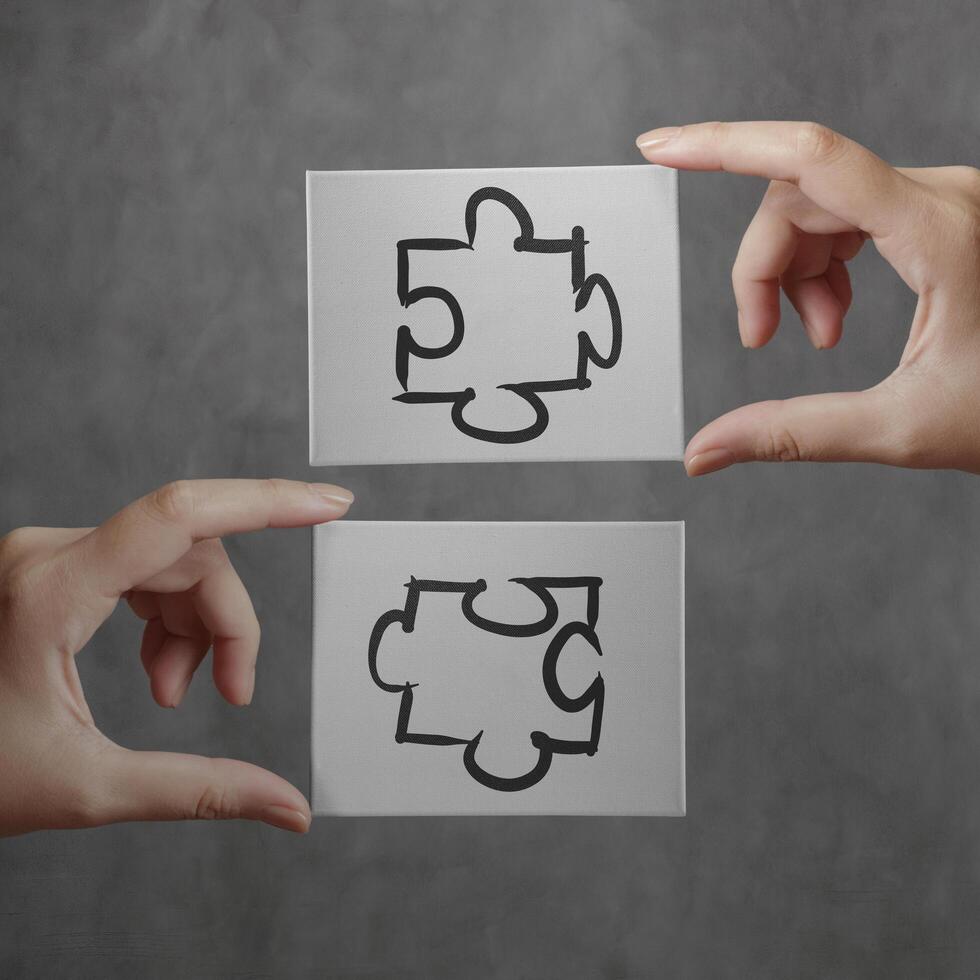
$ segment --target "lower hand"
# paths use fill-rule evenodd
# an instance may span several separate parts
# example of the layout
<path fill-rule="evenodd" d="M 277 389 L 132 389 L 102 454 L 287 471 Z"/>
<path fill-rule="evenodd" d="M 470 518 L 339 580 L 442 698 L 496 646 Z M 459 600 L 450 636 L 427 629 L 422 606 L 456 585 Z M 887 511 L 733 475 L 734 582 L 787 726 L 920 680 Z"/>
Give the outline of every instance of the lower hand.
<path fill-rule="evenodd" d="M 867 391 L 815 395 L 743 406 L 710 423 L 691 439 L 684 457 L 689 475 L 701 475 L 744 461 L 870 461 L 900 466 L 956 468 L 980 474 L 980 172 L 972 167 L 894 168 L 857 143 L 816 124 L 785 122 L 702 123 L 650 131 L 636 140 L 645 158 L 653 163 L 686 170 L 720 170 L 769 178 L 769 187 L 743 238 L 732 272 L 740 335 L 745 347 L 765 346 L 779 326 L 781 289 L 800 315 L 811 343 L 818 348 L 832 348 L 841 338 L 843 320 L 852 299 L 847 265 L 868 238 L 919 298 L 906 347 L 896 370 L 880 383 Z"/>
<path fill-rule="evenodd" d="M 353 497 L 342 488 L 280 480 L 212 480 L 173 483 L 134 502 L 95 529 L 20 528 L 0 540 L 0 837 L 38 829 L 87 827 L 119 821 L 201 818 L 246 818 L 302 833 L 309 828 L 310 809 L 302 793 L 279 776 L 245 762 L 168 753 L 130 751 L 114 743 L 98 730 L 85 700 L 74 658 L 123 598 L 146 623 L 140 656 L 155 700 L 162 706 L 176 707 L 208 649 L 213 649 L 213 677 L 219 692 L 233 705 L 251 702 L 260 629 L 248 595 L 220 543 L 220 536 L 241 531 L 318 524 L 344 515 Z"/>

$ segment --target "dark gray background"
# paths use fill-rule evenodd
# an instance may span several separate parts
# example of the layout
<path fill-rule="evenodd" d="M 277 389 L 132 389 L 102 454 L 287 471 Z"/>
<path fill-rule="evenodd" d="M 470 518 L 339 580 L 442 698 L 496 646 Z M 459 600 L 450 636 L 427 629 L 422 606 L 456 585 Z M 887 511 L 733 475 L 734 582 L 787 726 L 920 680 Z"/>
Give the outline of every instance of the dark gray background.
<path fill-rule="evenodd" d="M 468 465 L 310 471 L 307 460 L 304 169 L 635 163 L 634 134 L 653 125 L 716 118 L 817 118 L 867 143 L 892 162 L 977 163 L 976 11 L 972 3 L 637 2 L 379 3 L 2 3 L 0 122 L 0 523 L 87 524 L 167 479 L 218 475 L 329 478 L 353 487 L 360 519 L 686 519 L 688 538 L 688 818 L 319 820 L 305 839 L 251 824 L 141 825 L 0 841 L 0 974 L 4 977 L 684 977 L 976 977 L 980 966 L 980 523 L 976 477 L 859 466 L 753 466 L 690 482 L 676 464 Z M 124 745 L 243 756 L 308 787 L 310 585 L 308 532 L 287 530 L 232 541 L 229 547 L 264 622 L 264 650 L 255 705 L 242 711 L 222 704 L 203 675 L 176 712 L 154 707 L 137 656 L 138 624 L 122 609 L 80 658 L 95 718 Z M 737 339 L 728 268 L 763 184 L 723 175 L 681 177 L 687 432 L 745 400 L 874 383 L 897 362 L 915 300 L 872 250 L 856 262 L 857 299 L 839 350 L 813 353 L 794 318 L 765 352 L 744 352 Z"/>

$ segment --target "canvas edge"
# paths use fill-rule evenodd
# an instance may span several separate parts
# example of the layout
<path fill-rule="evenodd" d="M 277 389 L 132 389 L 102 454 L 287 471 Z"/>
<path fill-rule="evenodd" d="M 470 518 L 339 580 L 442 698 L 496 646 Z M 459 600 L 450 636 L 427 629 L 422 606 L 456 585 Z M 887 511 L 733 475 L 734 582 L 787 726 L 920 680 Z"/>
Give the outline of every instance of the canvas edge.
<path fill-rule="evenodd" d="M 679 411 L 675 436 L 677 440 L 675 444 L 678 455 L 672 459 L 683 460 L 685 448 L 685 413 L 684 380 L 683 308 L 680 223 L 679 182 L 677 171 L 670 168 L 658 168 L 658 170 L 667 170 L 668 193 L 673 221 L 674 258 L 673 265 L 674 287 L 673 309 L 677 332 L 675 337 L 677 361 L 677 375 Z"/>
<path fill-rule="evenodd" d="M 649 163 L 638 164 L 616 164 L 608 165 L 596 164 L 548 166 L 517 166 L 511 167 L 445 168 L 373 169 L 336 169 L 307 171 L 309 175 L 318 176 L 327 175 L 335 177 L 359 177 L 393 175 L 406 176 L 424 174 L 441 174 L 456 173 L 479 174 L 508 172 L 514 173 L 569 171 L 655 171 L 675 171 L 671 168 Z"/>
<path fill-rule="evenodd" d="M 315 440 L 314 369 L 314 322 L 313 269 L 313 240 L 311 218 L 311 192 L 313 179 L 316 172 L 307 170 L 305 182 L 306 188 L 306 254 L 307 276 L 307 338 L 308 360 L 308 447 L 309 461 L 311 465 L 319 465 L 316 458 Z"/>
<path fill-rule="evenodd" d="M 679 591 L 679 662 L 678 666 L 679 744 L 678 812 L 674 815 L 684 818 L 687 814 L 687 758 L 686 735 L 687 729 L 686 706 L 686 521 L 673 522 L 678 525 L 679 549 L 678 561 L 680 574 Z"/>
<path fill-rule="evenodd" d="M 311 465 L 339 467 L 358 466 L 464 465 L 490 465 L 506 463 L 584 463 L 623 462 L 684 462 L 684 445 L 681 437 L 681 450 L 665 454 L 631 455 L 610 455 L 606 456 L 590 455 L 520 456 L 512 455 L 481 459 L 461 456 L 403 458 L 399 457 L 381 459 L 373 458 L 324 458 L 313 453 L 311 444 Z M 681 425 L 683 431 L 683 419 Z"/>
<path fill-rule="evenodd" d="M 321 702 L 320 692 L 327 680 L 316 651 L 320 648 L 324 629 L 324 605 L 322 584 L 324 577 L 320 569 L 328 550 L 326 543 L 328 535 L 335 534 L 345 524 L 340 521 L 313 526 L 312 531 L 312 545 L 310 553 L 312 566 L 311 585 L 311 619 L 310 712 L 310 807 L 312 816 L 332 816 L 335 811 L 330 810 L 323 787 L 321 762 L 317 748 L 316 727 L 315 722 L 324 706 Z"/>
<path fill-rule="evenodd" d="M 318 676 L 318 608 L 318 572 L 319 526 L 314 526 L 311 530 L 311 546 L 310 550 L 311 572 L 311 638 L 310 661 L 310 734 L 309 779 L 309 798 L 311 815 L 316 816 L 318 812 L 319 794 L 316 763 L 317 743 L 316 733 Z"/>

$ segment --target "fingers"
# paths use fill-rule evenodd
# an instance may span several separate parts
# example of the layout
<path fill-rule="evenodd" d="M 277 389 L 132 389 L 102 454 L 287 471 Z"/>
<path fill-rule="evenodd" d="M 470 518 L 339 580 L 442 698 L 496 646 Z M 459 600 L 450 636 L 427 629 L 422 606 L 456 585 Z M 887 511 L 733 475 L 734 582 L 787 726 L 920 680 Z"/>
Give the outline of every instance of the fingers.
<path fill-rule="evenodd" d="M 148 671 L 152 695 L 157 703 L 164 707 L 176 707 L 181 703 L 195 672 L 206 655 L 213 639 L 186 595 L 162 595 L 159 599 L 161 613 L 160 622 L 165 630 L 165 634 L 150 663 Z"/>
<path fill-rule="evenodd" d="M 842 335 L 844 310 L 827 277 L 827 273 L 831 260 L 832 242 L 829 238 L 805 236 L 801 241 L 793 260 L 780 281 L 783 290 L 798 313 L 808 337 L 815 348 L 820 349 L 834 347 Z"/>
<path fill-rule="evenodd" d="M 844 316 L 851 303 L 850 280 L 842 257 L 852 258 L 865 240 L 856 232 L 844 231 L 833 234 L 810 234 L 802 231 L 793 210 L 781 204 L 771 203 L 781 196 L 768 193 L 745 233 L 732 270 L 732 280 L 738 311 L 739 331 L 743 345 L 750 348 L 764 346 L 774 334 L 780 321 L 780 288 L 784 291 L 800 315 L 805 330 L 813 346 L 819 349 L 833 347 L 841 338 Z"/>
<path fill-rule="evenodd" d="M 792 261 L 798 245 L 801 233 L 784 214 L 767 205 L 765 199 L 745 232 L 732 271 L 732 281 L 738 312 L 738 325 L 742 344 L 753 349 L 765 345 L 777 330 L 780 319 L 780 278 Z"/>
<path fill-rule="evenodd" d="M 327 484 L 312 484 L 282 480 L 204 480 L 173 482 L 124 508 L 95 530 L 66 549 L 66 556 L 84 571 L 77 577 L 104 597 L 117 597 L 174 564 L 198 540 L 271 527 L 296 527 L 326 522 L 345 514 L 353 498 L 347 490 Z"/>
<path fill-rule="evenodd" d="M 647 161 L 681 169 L 726 171 L 784 181 L 797 185 L 809 199 L 836 217 L 866 231 L 877 238 L 887 236 L 903 228 L 908 218 L 908 202 L 918 186 L 865 148 L 827 128 L 813 123 L 787 122 L 713 122 L 653 130 L 638 137 L 637 144 Z"/>
<path fill-rule="evenodd" d="M 828 263 L 824 276 L 830 288 L 840 307 L 842 317 L 846 314 L 850 307 L 853 297 L 853 293 L 849 273 L 844 262 L 832 257 Z"/>
<path fill-rule="evenodd" d="M 840 341 L 843 328 L 843 309 L 825 275 L 820 275 L 795 281 L 787 281 L 783 283 L 783 290 L 799 315 L 805 331 L 813 347 L 819 350 L 832 348 Z"/>
<path fill-rule="evenodd" d="M 213 651 L 213 677 L 215 685 L 226 700 L 235 705 L 246 705 L 251 702 L 255 683 L 255 668 L 260 638 L 260 626 L 247 590 L 227 558 L 224 563 L 203 579 L 193 591 L 192 598 L 196 612 L 212 639 Z"/>
<path fill-rule="evenodd" d="M 148 677 L 152 677 L 152 666 L 157 654 L 161 648 L 165 639 L 169 635 L 158 613 L 154 617 L 149 618 L 144 629 L 141 645 L 140 654 L 141 662 Z"/>
<path fill-rule="evenodd" d="M 149 672 L 151 683 L 151 692 L 154 699 L 161 707 L 176 708 L 183 700 L 195 672 L 206 655 L 212 641 L 208 635 L 186 636 L 171 634 L 168 630 L 154 657 Z"/>
<path fill-rule="evenodd" d="M 280 777 L 259 767 L 240 761 L 161 752 L 137 752 L 114 746 L 106 754 L 105 799 L 99 822 L 106 823 L 133 820 L 232 819 L 258 820 L 279 828 L 301 833 L 309 829 L 310 811 L 307 801 L 295 787 Z"/>
<path fill-rule="evenodd" d="M 832 252 L 833 259 L 845 262 L 850 261 L 859 253 L 868 237 L 859 231 L 846 231 L 835 234 Z"/>
<path fill-rule="evenodd" d="M 685 466 L 689 475 L 697 476 L 720 470 L 737 462 L 760 461 L 864 461 L 903 465 L 901 441 L 895 438 L 893 422 L 880 388 L 861 392 L 824 394 L 758 403 L 741 407 L 713 421 L 692 438 L 685 453 Z"/>
<path fill-rule="evenodd" d="M 732 280 L 738 311 L 739 330 L 743 345 L 753 348 L 765 345 L 776 331 L 780 318 L 780 288 L 784 291 L 799 313 L 805 330 L 813 346 L 819 349 L 833 347 L 839 341 L 843 327 L 843 318 L 851 302 L 850 280 L 844 262 L 857 254 L 866 239 L 861 233 L 817 208 L 796 188 L 782 182 L 772 182 L 744 235 L 732 271 Z"/>
<path fill-rule="evenodd" d="M 214 679 L 217 688 L 231 704 L 242 705 L 250 703 L 254 690 L 255 668 L 260 636 L 260 627 L 248 593 L 218 539 L 208 539 L 197 544 L 174 564 L 127 594 L 127 600 L 135 613 L 148 621 L 141 650 L 141 659 L 150 678 L 154 699 L 164 707 L 175 707 L 180 704 L 196 670 L 211 645 L 214 650 Z"/>

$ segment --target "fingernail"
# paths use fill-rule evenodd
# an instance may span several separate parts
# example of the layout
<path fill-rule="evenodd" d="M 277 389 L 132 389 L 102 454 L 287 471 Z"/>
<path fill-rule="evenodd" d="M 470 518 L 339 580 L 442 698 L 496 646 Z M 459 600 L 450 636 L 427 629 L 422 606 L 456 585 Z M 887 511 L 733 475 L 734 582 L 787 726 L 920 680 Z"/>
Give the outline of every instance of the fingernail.
<path fill-rule="evenodd" d="M 648 151 L 661 149 L 666 143 L 680 134 L 682 127 L 663 127 L 641 134 L 636 140 L 636 144 L 641 150 Z"/>
<path fill-rule="evenodd" d="M 732 465 L 736 460 L 732 452 L 724 448 L 714 448 L 697 453 L 684 463 L 688 476 L 698 476 L 717 471 Z"/>
<path fill-rule="evenodd" d="M 172 707 L 175 708 L 179 706 L 185 696 L 191 682 L 193 675 L 188 675 L 177 690 L 173 698 Z"/>
<path fill-rule="evenodd" d="M 304 833 L 309 829 L 310 821 L 306 814 L 301 811 L 289 807 L 278 805 L 267 805 L 259 811 L 258 816 L 261 821 L 276 828 L 298 833 Z"/>
<path fill-rule="evenodd" d="M 329 484 L 310 484 L 311 491 L 342 513 L 346 511 L 354 500 L 353 494 L 348 489 Z"/>
<path fill-rule="evenodd" d="M 253 665 L 248 683 L 247 684 L 245 696 L 241 706 L 247 706 L 251 704 L 254 694 L 256 679 L 256 670 Z"/>
<path fill-rule="evenodd" d="M 807 320 L 801 318 L 801 321 L 808 339 L 813 347 L 818 350 L 823 349 L 824 345 L 816 333 Z"/>
<path fill-rule="evenodd" d="M 737 323 L 740 340 L 743 347 L 749 349 L 750 345 L 747 341 L 742 313 L 739 309 L 737 312 Z"/>

